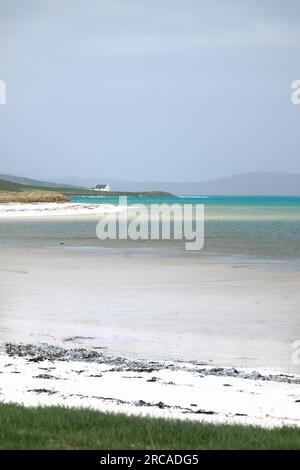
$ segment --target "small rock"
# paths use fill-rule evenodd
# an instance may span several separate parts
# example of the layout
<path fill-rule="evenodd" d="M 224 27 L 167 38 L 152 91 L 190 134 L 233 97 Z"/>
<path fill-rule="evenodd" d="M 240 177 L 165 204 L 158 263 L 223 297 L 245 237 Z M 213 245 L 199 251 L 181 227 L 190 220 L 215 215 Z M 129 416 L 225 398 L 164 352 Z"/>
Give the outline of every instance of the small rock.
<path fill-rule="evenodd" d="M 154 375 L 153 377 L 147 380 L 147 382 L 155 382 L 159 380 L 159 378 L 155 377 Z"/>

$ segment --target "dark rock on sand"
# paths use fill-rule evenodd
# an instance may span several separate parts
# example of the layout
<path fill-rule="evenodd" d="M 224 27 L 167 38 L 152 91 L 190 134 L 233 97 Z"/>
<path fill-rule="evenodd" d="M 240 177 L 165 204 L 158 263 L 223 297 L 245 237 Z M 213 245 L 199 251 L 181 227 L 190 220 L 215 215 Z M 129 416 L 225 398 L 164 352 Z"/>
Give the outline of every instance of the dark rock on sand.
<path fill-rule="evenodd" d="M 49 395 L 56 394 L 57 392 L 57 391 L 46 389 L 33 389 L 31 390 L 27 390 L 27 392 L 33 392 L 38 394 L 42 394 L 45 393 Z"/>
<path fill-rule="evenodd" d="M 199 410 L 193 412 L 196 414 L 200 414 L 211 415 L 216 415 L 217 413 L 213 411 L 209 410 L 197 409 Z"/>
<path fill-rule="evenodd" d="M 287 383 L 300 384 L 300 378 L 289 375 L 282 374 L 274 375 L 263 375 L 256 371 L 246 372 L 235 368 L 211 367 L 200 368 L 195 365 L 193 370 L 182 361 L 174 362 L 166 362 L 164 361 L 158 362 L 142 360 L 133 360 L 121 357 L 116 357 L 94 350 L 90 350 L 82 348 L 66 349 L 60 347 L 47 344 L 31 345 L 33 344 L 18 344 L 6 343 L 5 350 L 8 355 L 14 357 L 23 357 L 33 362 L 50 361 L 63 361 L 92 362 L 102 364 L 108 364 L 112 366 L 111 370 L 141 373 L 152 373 L 161 370 L 169 369 L 174 371 L 179 370 L 191 370 L 196 374 L 203 376 L 213 376 L 232 377 L 258 381 L 270 381 Z M 149 381 L 155 381 L 150 378 Z"/>

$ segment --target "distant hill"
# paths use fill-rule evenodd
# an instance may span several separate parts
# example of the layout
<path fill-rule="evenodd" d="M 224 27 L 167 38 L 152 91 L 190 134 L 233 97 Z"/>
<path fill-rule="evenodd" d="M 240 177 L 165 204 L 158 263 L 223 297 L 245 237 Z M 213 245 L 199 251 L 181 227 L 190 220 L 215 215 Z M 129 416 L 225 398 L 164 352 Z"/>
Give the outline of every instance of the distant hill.
<path fill-rule="evenodd" d="M 72 184 L 78 187 L 90 187 L 99 182 L 109 184 L 112 190 L 117 191 L 166 191 L 174 194 L 187 195 L 261 195 L 269 196 L 272 195 L 280 195 L 287 196 L 300 195 L 300 174 L 261 172 L 251 172 L 217 179 L 209 181 L 188 182 L 157 182 L 153 181 L 139 182 L 132 182 L 120 181 L 107 178 L 70 178 L 60 181 L 61 185 Z"/>
<path fill-rule="evenodd" d="M 155 191 L 172 193 L 179 195 L 261 195 L 269 196 L 272 195 L 285 195 L 287 196 L 300 195 L 300 174 L 277 173 L 263 172 L 252 172 L 218 179 L 210 181 L 188 182 L 160 182 L 154 181 L 138 182 L 122 181 L 105 178 L 68 178 L 60 181 L 50 182 L 23 177 L 7 175 L 0 175 L 0 189 L 4 190 L 22 190 L 26 187 L 57 190 L 71 193 L 74 191 L 79 194 L 79 189 L 82 190 L 93 187 L 96 183 L 108 183 L 114 192 L 151 192 Z M 14 189 L 12 185 L 16 185 Z"/>
<path fill-rule="evenodd" d="M 57 183 L 42 181 L 25 177 L 22 177 L 10 175 L 1 175 L 0 173 L 0 179 L 2 182 L 7 181 L 7 182 L 19 184 L 28 186 L 33 187 L 61 187 L 62 185 Z M 74 187 L 74 185 L 69 185 L 65 184 L 64 187 Z"/>
<path fill-rule="evenodd" d="M 17 183 L 15 183 L 0 179 L 0 191 L 21 191 L 25 189 L 26 189 L 26 187 Z"/>

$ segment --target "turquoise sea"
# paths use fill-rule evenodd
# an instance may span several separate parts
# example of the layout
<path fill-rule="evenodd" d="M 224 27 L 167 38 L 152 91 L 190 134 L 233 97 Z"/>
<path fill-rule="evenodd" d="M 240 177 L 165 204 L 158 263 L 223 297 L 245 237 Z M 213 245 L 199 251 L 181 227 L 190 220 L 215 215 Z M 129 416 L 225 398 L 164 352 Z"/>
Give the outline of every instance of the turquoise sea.
<path fill-rule="evenodd" d="M 265 259 L 284 260 L 300 260 L 300 197 L 224 197 L 220 196 L 206 197 L 193 196 L 192 197 L 158 198 L 147 198 L 141 197 L 127 198 L 128 205 L 162 203 L 167 204 L 204 204 L 205 210 L 205 248 L 200 252 L 187 253 L 186 256 L 245 256 Z M 161 251 L 174 250 L 184 255 L 184 243 L 178 240 L 162 241 L 131 241 L 111 240 L 99 241 L 94 234 L 97 221 L 85 218 L 68 218 L 57 219 L 33 219 L 3 220 L 0 224 L 0 246 L 56 246 L 63 242 L 66 246 L 79 247 L 98 247 L 103 249 L 140 250 L 144 249 L 149 251 L 157 249 Z M 101 196 L 96 198 L 92 197 L 73 198 L 72 201 L 93 204 L 119 204 L 119 198 Z"/>
<path fill-rule="evenodd" d="M 208 206 L 245 207 L 249 206 L 256 207 L 278 207 L 282 206 L 289 207 L 296 207 L 300 208 L 300 196 L 231 196 L 178 196 L 176 197 L 132 197 L 128 198 L 128 204 L 135 204 L 140 203 L 147 204 L 162 203 L 171 204 L 176 203 L 199 204 L 203 203 Z M 118 204 L 120 198 L 116 197 L 110 197 L 100 196 L 98 197 L 76 197 L 72 198 L 72 201 L 77 202 L 82 202 L 98 204 Z"/>

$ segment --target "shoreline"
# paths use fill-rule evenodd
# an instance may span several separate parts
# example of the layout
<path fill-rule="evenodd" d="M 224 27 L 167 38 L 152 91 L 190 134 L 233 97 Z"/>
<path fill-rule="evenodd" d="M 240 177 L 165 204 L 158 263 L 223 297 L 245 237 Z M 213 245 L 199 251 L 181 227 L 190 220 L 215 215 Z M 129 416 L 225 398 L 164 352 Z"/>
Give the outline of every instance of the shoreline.
<path fill-rule="evenodd" d="M 96 350 L 78 349 L 66 349 L 45 344 L 37 345 L 7 344 L 0 354 L 1 384 L 0 401 L 4 403 L 15 403 L 27 406 L 63 406 L 79 408 L 87 408 L 107 412 L 205 422 L 217 424 L 232 424 L 255 425 L 265 428 L 288 426 L 300 427 L 300 376 L 284 374 L 272 374 L 256 370 L 219 367 L 212 367 L 202 363 L 173 361 L 143 361 L 111 356 Z"/>
<path fill-rule="evenodd" d="M 123 207 L 115 204 L 103 203 L 98 204 L 85 202 L 35 202 L 34 203 L 18 202 L 0 203 L 0 219 L 28 217 L 41 218 L 46 216 L 50 217 L 55 216 L 66 216 L 97 215 L 107 213 L 113 213 L 127 210 L 134 209 L 133 205 Z M 249 214 L 237 214 L 230 212 L 224 214 L 217 210 L 215 213 L 209 206 L 206 210 L 205 217 L 206 221 L 230 221 L 234 222 L 239 221 L 249 221 Z M 287 215 L 283 212 L 276 214 L 268 213 L 268 211 L 264 213 L 251 214 L 251 221 L 289 221 L 293 220 L 298 221 L 300 218 L 300 214 Z M 160 199 L 158 196 L 157 200 L 159 203 Z"/>

